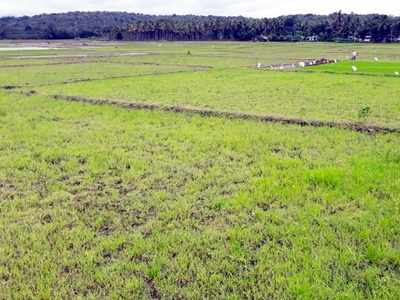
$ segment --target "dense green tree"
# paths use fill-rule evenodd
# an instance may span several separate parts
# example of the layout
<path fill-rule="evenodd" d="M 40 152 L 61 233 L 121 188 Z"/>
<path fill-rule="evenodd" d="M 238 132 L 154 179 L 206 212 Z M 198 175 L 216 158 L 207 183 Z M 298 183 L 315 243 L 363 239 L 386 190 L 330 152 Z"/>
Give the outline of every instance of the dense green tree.
<path fill-rule="evenodd" d="M 326 16 L 309 14 L 305 15 L 293 15 L 260 19 L 240 17 L 226 17 L 186 15 L 156 16 L 130 13 L 108 12 L 75 12 L 60 14 L 47 14 L 30 17 L 23 17 L 19 18 L 11 17 L 0 18 L 0 39 L 62 39 L 99 37 L 120 40 L 132 40 L 143 41 L 150 40 L 191 41 L 214 40 L 232 40 L 247 41 L 254 40 L 291 41 L 314 40 L 329 41 L 338 40 L 351 41 L 349 40 L 359 41 L 367 39 L 376 42 L 385 42 L 398 41 L 400 37 L 400 17 L 374 14 L 368 15 L 345 14 L 340 11 Z"/>

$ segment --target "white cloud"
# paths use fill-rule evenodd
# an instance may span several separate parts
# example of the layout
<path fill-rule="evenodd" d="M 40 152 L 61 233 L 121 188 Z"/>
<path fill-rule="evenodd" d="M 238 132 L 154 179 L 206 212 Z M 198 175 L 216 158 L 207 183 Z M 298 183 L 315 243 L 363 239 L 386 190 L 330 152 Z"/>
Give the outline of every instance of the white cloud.
<path fill-rule="evenodd" d="M 366 1 L 361 2 L 357 1 L 339 0 L 331 1 L 309 0 L 302 1 L 284 0 L 254 0 L 250 1 L 238 0 L 124 0 L 22 0 L 0 0 L 0 16 L 18 15 L 16 16 L 71 11 L 100 11 L 104 10 L 111 11 L 123 11 L 153 14 L 197 14 L 206 15 L 210 14 L 217 15 L 240 15 L 258 17 L 267 17 L 290 14 L 303 13 L 312 13 L 327 14 L 341 9 L 346 12 L 367 13 L 383 13 L 393 15 L 400 15 L 400 1 L 396 0 Z"/>

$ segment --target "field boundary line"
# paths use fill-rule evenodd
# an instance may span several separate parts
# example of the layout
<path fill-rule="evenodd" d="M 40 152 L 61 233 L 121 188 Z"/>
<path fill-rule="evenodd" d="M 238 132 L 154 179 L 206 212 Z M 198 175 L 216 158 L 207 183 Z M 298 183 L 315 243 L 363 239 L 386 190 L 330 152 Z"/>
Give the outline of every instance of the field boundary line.
<path fill-rule="evenodd" d="M 12 68 L 24 68 L 37 67 L 48 66 L 67 65 L 83 64 L 100 63 L 104 63 L 101 61 L 92 60 L 94 61 L 87 60 L 83 60 L 85 61 L 76 61 L 62 62 L 58 62 L 38 64 L 23 64 L 17 65 L 19 64 L 7 65 L 1 65 L 0 63 L 0 67 L 1 69 Z"/>
<path fill-rule="evenodd" d="M 7 60 L 11 59 L 20 60 L 28 60 L 49 59 L 53 59 L 86 58 L 98 58 L 121 57 L 128 57 L 139 56 L 156 55 L 160 55 L 160 53 L 154 52 L 124 52 L 110 53 L 111 52 L 103 54 L 77 54 L 67 55 L 61 54 L 27 55 L 22 55 L 6 56 L 0 57 L 0 60 Z"/>
<path fill-rule="evenodd" d="M 98 105 L 108 105 L 127 109 L 144 110 L 148 110 L 199 115 L 205 117 L 217 117 L 229 119 L 248 120 L 257 121 L 267 123 L 276 123 L 288 125 L 297 125 L 303 127 L 324 127 L 351 130 L 357 132 L 370 134 L 381 133 L 400 133 L 400 128 L 396 128 L 365 124 L 347 121 L 335 121 L 311 120 L 278 116 L 257 114 L 215 110 L 211 109 L 204 109 L 192 107 L 169 105 L 163 105 L 154 103 L 132 102 L 122 101 L 107 99 L 101 99 L 87 98 L 78 96 L 54 95 L 50 95 L 51 99 Z"/>
<path fill-rule="evenodd" d="M 115 64 L 132 65 L 136 66 L 137 65 L 142 65 L 159 66 L 164 67 L 162 66 L 171 67 L 183 67 L 188 68 L 210 70 L 214 68 L 213 66 L 203 65 L 180 64 L 168 64 L 170 63 L 165 64 L 161 63 L 143 62 L 133 62 L 113 61 L 100 61 L 100 62 L 108 64 Z"/>
<path fill-rule="evenodd" d="M 60 84 L 71 84 L 83 82 L 101 81 L 104 80 L 125 79 L 129 78 L 142 77 L 147 76 L 170 75 L 184 73 L 199 72 L 203 72 L 206 70 L 202 69 L 188 69 L 186 70 L 173 71 L 165 72 L 156 72 L 133 74 L 127 75 L 113 76 L 101 78 L 85 78 L 69 80 L 64 81 L 60 82 L 48 83 L 41 84 L 29 86 L 29 85 L 25 87 L 42 87 L 55 85 Z"/>
<path fill-rule="evenodd" d="M 108 64 L 123 65 L 144 66 L 179 67 L 185 68 L 200 69 L 209 70 L 214 68 L 213 66 L 205 65 L 181 64 L 171 64 L 169 63 L 165 64 L 161 63 L 143 62 L 135 62 L 113 61 L 109 61 L 98 59 L 94 60 L 86 59 L 82 59 L 79 61 L 53 62 L 33 64 L 12 64 L 8 65 L 0 64 L 0 69 L 13 68 L 26 68 L 33 67 L 52 66 L 63 65 L 86 64 Z"/>
<path fill-rule="evenodd" d="M 375 77 L 382 78 L 386 78 L 384 77 L 391 78 L 400 78 L 398 75 L 385 73 L 375 73 L 355 72 L 340 72 L 321 70 L 300 70 L 298 69 L 293 72 L 295 72 L 307 74 L 321 74 L 338 75 L 357 76 Z"/>
<path fill-rule="evenodd" d="M 203 69 L 200 68 L 196 69 L 188 69 L 176 71 L 160 72 L 156 72 L 136 74 L 124 75 L 119 75 L 101 78 L 82 78 L 63 81 L 58 82 L 42 83 L 29 85 L 20 86 L 22 85 L 4 85 L 0 86 L 0 89 L 10 90 L 14 89 L 25 88 L 30 88 L 45 87 L 55 85 L 62 85 L 78 83 L 85 82 L 100 81 L 105 80 L 124 79 L 140 77 L 151 76 L 155 76 L 170 75 L 184 73 L 188 73 L 205 72 L 209 69 Z"/>

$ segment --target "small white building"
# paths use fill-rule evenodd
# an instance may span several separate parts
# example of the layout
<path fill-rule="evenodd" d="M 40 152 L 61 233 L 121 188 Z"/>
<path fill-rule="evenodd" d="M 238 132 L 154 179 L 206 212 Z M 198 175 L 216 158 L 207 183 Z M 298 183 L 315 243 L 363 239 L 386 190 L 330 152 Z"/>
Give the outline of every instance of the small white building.
<path fill-rule="evenodd" d="M 313 36 L 308 36 L 307 35 L 306 40 L 311 42 L 315 42 L 319 41 L 319 37 L 316 35 L 311 35 Z"/>
<path fill-rule="evenodd" d="M 372 41 L 372 36 L 368 35 L 369 36 L 365 36 L 365 39 L 364 37 L 363 42 L 367 42 L 368 43 Z"/>

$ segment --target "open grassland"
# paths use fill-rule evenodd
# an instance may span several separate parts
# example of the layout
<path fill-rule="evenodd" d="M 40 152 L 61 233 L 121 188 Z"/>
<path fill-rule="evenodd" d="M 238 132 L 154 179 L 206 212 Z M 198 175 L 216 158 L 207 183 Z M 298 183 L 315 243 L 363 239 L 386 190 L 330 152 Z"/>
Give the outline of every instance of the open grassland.
<path fill-rule="evenodd" d="M 132 77 L 145 75 L 158 74 L 172 72 L 179 72 L 189 69 L 181 66 L 174 66 L 128 65 L 121 63 L 117 64 L 101 63 L 92 63 L 81 63 L 54 65 L 24 67 L 2 68 L 0 74 L 0 81 L 2 86 L 11 86 L 34 87 L 42 85 L 51 85 L 57 83 L 62 83 L 78 81 L 95 80 L 106 78 Z"/>
<path fill-rule="evenodd" d="M 228 68 L 248 66 L 254 67 L 259 62 L 265 64 L 290 63 L 312 58 L 346 59 L 353 49 L 359 50 L 362 59 L 372 60 L 376 56 L 389 61 L 400 61 L 400 55 L 397 45 L 377 45 L 373 47 L 368 45 L 328 44 L 321 43 L 316 46 L 312 44 L 302 43 L 289 44 L 275 43 L 262 44 L 246 43 L 135 43 L 134 45 L 130 44 L 118 46 L 115 51 L 132 51 L 156 54 L 153 56 L 114 57 L 109 59 L 120 61 L 141 61 L 180 64 L 194 64 L 209 65 L 219 68 Z M 186 55 L 189 50 L 190 56 Z"/>
<path fill-rule="evenodd" d="M 392 62 L 370 61 L 343 61 L 338 63 L 308 67 L 307 70 L 320 71 L 335 73 L 346 73 L 379 75 L 388 75 L 397 76 L 400 78 L 400 62 Z M 352 68 L 354 66 L 358 69 L 355 73 Z M 396 72 L 399 73 L 399 75 L 396 75 Z"/>
<path fill-rule="evenodd" d="M 129 112 L 114 108 L 85 106 L 81 104 L 59 103 L 40 97 L 7 96 L 2 94 L 0 103 L 2 126 L 0 173 L 2 201 L 1 206 L 1 291 L 8 296 L 48 298 L 82 296 L 89 297 L 155 295 L 174 297 L 266 297 L 312 296 L 323 298 L 337 296 L 352 298 L 399 296 L 399 229 L 398 225 L 400 181 L 398 171 L 400 167 L 399 136 L 369 136 L 329 129 L 314 129 L 179 116 L 165 113 Z"/>
<path fill-rule="evenodd" d="M 329 121 L 347 121 L 400 128 L 400 77 L 343 75 L 346 63 L 326 66 L 307 72 L 278 72 L 255 70 L 255 63 L 293 62 L 310 58 L 344 58 L 355 48 L 366 61 L 376 56 L 386 61 L 377 63 L 360 62 L 360 68 L 368 67 L 371 73 L 383 73 L 395 66 L 400 58 L 399 45 L 200 43 L 122 43 L 88 42 L 87 48 L 76 42 L 56 44 L 64 50 L 16 51 L 0 52 L 0 86 L 8 88 L 0 90 L 0 299 L 312 299 L 400 299 L 400 134 L 368 134 L 332 128 L 305 127 L 169 112 L 136 110 L 54 100 L 53 95 L 72 96 L 226 111 Z"/>
<path fill-rule="evenodd" d="M 245 59 L 258 59 L 265 63 L 272 63 L 287 62 L 291 60 L 296 61 L 300 59 L 321 57 L 342 59 L 346 58 L 350 55 L 352 50 L 358 51 L 361 59 L 372 59 L 377 56 L 383 60 L 400 60 L 400 54 L 398 50 L 398 45 L 394 44 L 371 45 L 365 44 L 344 44 L 318 43 L 318 45 L 311 43 L 294 43 L 290 44 L 282 43 L 239 43 L 241 42 L 193 43 L 188 42 L 186 43 L 123 43 L 115 47 L 113 51 L 137 51 L 142 52 L 175 55 L 185 54 L 189 49 L 194 57 L 199 56 L 229 58 L 234 57 Z"/>
<path fill-rule="evenodd" d="M 59 94 L 64 95 L 83 96 L 91 98 L 122 100 L 136 102 L 144 102 L 218 109 L 228 111 L 236 111 L 287 116 L 297 118 L 331 120 L 365 121 L 376 124 L 400 127 L 400 78 L 370 78 L 362 76 L 318 74 L 287 72 L 261 71 L 249 69 L 236 69 L 234 70 L 215 70 L 204 72 L 160 75 L 89 82 L 67 85 L 58 85 L 39 88 L 38 91 L 51 95 Z M 371 108 L 368 116 L 360 118 L 359 113 L 365 107 Z"/>
<path fill-rule="evenodd" d="M 375 57 L 379 57 L 382 61 L 400 61 L 399 47 L 395 44 L 372 45 L 364 44 L 342 44 L 320 43 L 316 45 L 312 43 L 294 43 L 290 44 L 280 43 L 247 43 L 231 42 L 203 43 L 199 42 L 173 43 L 108 43 L 102 42 L 80 43 L 76 42 L 64 44 L 60 42 L 53 43 L 61 49 L 51 50 L 0 51 L 0 64 L 12 59 L 24 58 L 35 59 L 46 58 L 61 59 L 79 57 L 116 59 L 123 54 L 123 61 L 127 60 L 136 61 L 183 63 L 193 64 L 197 62 L 226 67 L 253 66 L 260 62 L 265 64 L 295 62 L 309 58 L 319 58 L 346 59 L 354 49 L 360 54 L 360 59 L 371 60 Z M 133 54 L 152 54 L 152 57 Z M 187 57 L 188 50 L 192 54 Z M 52 43 L 45 46 L 52 47 Z M 21 47 L 18 44 L 14 46 Z"/>

